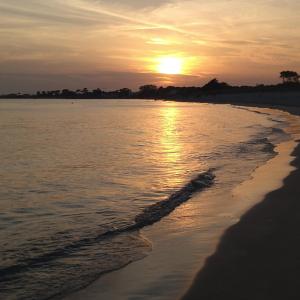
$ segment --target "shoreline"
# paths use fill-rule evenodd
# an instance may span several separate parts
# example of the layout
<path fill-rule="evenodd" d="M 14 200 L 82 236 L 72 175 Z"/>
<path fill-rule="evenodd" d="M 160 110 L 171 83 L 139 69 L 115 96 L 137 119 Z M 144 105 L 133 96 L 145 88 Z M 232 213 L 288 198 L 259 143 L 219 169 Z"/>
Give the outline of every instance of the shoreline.
<path fill-rule="evenodd" d="M 300 216 L 300 205 L 299 201 L 300 189 L 299 183 L 300 175 L 300 139 L 296 138 L 297 145 L 291 154 L 294 158 L 290 165 L 294 168 L 284 180 L 281 187 L 266 194 L 263 200 L 250 209 L 240 218 L 239 222 L 229 227 L 223 234 L 214 253 L 206 259 L 205 263 L 196 276 L 191 286 L 181 299 L 185 300 L 204 299 L 217 300 L 221 299 L 254 300 L 299 299 L 300 257 L 300 240 L 299 236 Z M 300 107 L 276 107 L 293 115 L 300 115 Z"/>
<path fill-rule="evenodd" d="M 276 184 L 264 192 L 262 197 L 245 201 L 239 209 L 240 213 L 234 215 L 234 221 L 224 221 L 227 225 L 223 225 L 215 231 L 213 240 L 209 242 L 201 240 L 200 243 L 207 243 L 205 252 L 198 255 L 196 252 L 198 247 L 191 248 L 190 243 L 199 243 L 199 237 L 197 233 L 191 232 L 182 236 L 169 238 L 170 230 L 170 222 L 173 222 L 177 215 L 181 216 L 186 208 L 182 207 L 174 212 L 170 218 L 168 217 L 160 221 L 159 223 L 142 230 L 141 233 L 145 238 L 154 242 L 154 249 L 148 256 L 121 269 L 107 274 L 101 277 L 86 288 L 69 295 L 63 298 L 73 300 L 102 298 L 127 299 L 126 294 L 128 297 L 135 296 L 147 299 L 177 299 L 186 292 L 198 271 L 199 267 L 198 262 L 204 264 L 205 259 L 214 252 L 224 231 L 238 221 L 241 215 L 243 214 L 254 205 L 261 201 L 269 191 L 278 187 Z M 184 256 L 193 256 L 193 263 L 183 265 L 176 261 L 176 257 L 181 256 L 180 248 L 175 250 L 174 248 L 178 242 L 184 244 Z M 201 206 L 196 206 L 200 211 L 207 208 L 201 200 L 201 195 L 189 201 L 186 205 L 195 205 L 198 201 Z M 170 279 L 163 279 L 173 273 L 174 280 L 181 280 L 181 286 L 170 286 Z M 291 169 L 285 170 L 279 179 L 281 185 L 283 178 L 290 173 Z M 285 163 L 287 168 L 292 158 L 290 154 L 294 147 L 291 147 L 289 153 L 283 154 L 289 157 L 289 161 Z M 145 278 L 141 278 L 139 274 L 143 273 L 146 268 Z M 186 274 L 180 279 L 181 274 L 178 270 L 184 271 Z M 171 254 L 168 249 L 173 249 Z M 112 290 L 107 288 L 112 285 Z M 153 274 L 149 276 L 149 270 Z M 171 235 L 175 234 L 171 230 Z M 219 202 L 216 204 L 222 206 Z M 151 279 L 153 275 L 155 280 Z M 169 289 L 168 293 L 165 289 Z M 169 269 L 166 272 L 165 268 Z"/>

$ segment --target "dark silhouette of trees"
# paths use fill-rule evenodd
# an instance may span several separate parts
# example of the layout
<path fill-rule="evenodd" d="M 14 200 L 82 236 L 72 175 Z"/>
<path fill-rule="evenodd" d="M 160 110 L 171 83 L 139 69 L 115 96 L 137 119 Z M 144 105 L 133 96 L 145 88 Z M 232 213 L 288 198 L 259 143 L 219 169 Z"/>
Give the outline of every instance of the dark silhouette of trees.
<path fill-rule="evenodd" d="M 224 82 L 220 82 L 215 78 L 214 78 L 202 87 L 202 91 L 209 92 L 219 92 L 227 89 L 231 87 L 230 85 Z"/>
<path fill-rule="evenodd" d="M 101 98 L 103 93 L 101 89 L 99 88 L 95 89 L 92 91 L 93 98 Z"/>
<path fill-rule="evenodd" d="M 104 91 L 99 88 L 93 90 L 89 90 L 86 88 L 73 90 L 65 89 L 61 90 L 39 91 L 32 95 L 23 93 L 13 93 L 4 95 L 0 95 L 0 98 L 27 98 L 60 99 L 139 99 L 165 99 L 185 101 L 199 101 L 207 96 L 212 96 L 222 94 L 240 94 L 253 93 L 276 92 L 300 92 L 300 77 L 296 71 L 283 71 L 279 74 L 283 81 L 283 84 L 270 85 L 258 84 L 255 86 L 232 86 L 215 78 L 211 80 L 202 86 L 179 87 L 175 86 L 159 87 L 152 84 L 142 85 L 137 92 L 127 88 L 123 88 L 118 90 L 108 91 Z"/>
<path fill-rule="evenodd" d="M 280 78 L 282 79 L 284 84 L 287 83 L 299 83 L 299 79 L 300 77 L 297 72 L 293 71 L 283 71 L 281 72 L 280 73 Z"/>
<path fill-rule="evenodd" d="M 139 93 L 140 97 L 144 97 L 147 98 L 152 97 L 156 97 L 157 90 L 158 90 L 157 86 L 150 84 L 148 85 L 144 85 L 139 88 Z"/>
<path fill-rule="evenodd" d="M 81 92 L 83 95 L 87 95 L 89 92 L 87 88 L 83 88 Z"/>
<path fill-rule="evenodd" d="M 76 97 L 76 92 L 72 91 L 68 89 L 63 89 L 61 92 L 60 97 L 63 98 L 71 98 Z"/>
<path fill-rule="evenodd" d="M 130 98 L 133 94 L 133 92 L 128 88 L 123 88 L 119 90 L 118 93 L 119 97 L 122 98 Z"/>

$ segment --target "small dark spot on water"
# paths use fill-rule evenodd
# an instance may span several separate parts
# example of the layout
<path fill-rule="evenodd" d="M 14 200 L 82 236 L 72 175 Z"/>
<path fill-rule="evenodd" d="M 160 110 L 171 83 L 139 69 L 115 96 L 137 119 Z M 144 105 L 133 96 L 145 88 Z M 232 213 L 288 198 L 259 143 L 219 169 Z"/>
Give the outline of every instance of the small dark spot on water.
<path fill-rule="evenodd" d="M 44 194 L 51 193 L 51 191 L 43 190 L 30 190 L 27 192 L 31 193 Z"/>
<path fill-rule="evenodd" d="M 36 210 L 35 208 L 23 207 L 24 208 L 19 208 L 12 210 L 13 213 L 22 214 L 27 214 L 35 212 Z"/>

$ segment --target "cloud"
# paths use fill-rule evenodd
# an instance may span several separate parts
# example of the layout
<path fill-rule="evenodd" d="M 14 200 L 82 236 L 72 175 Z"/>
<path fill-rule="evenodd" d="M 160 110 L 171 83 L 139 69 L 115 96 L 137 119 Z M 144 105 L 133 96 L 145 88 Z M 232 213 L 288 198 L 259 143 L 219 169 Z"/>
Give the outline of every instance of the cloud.
<path fill-rule="evenodd" d="M 31 0 L 0 0 L 0 65 L 2 73 L 11 74 L 44 74 L 49 80 L 49 87 L 53 84 L 52 74 L 59 76 L 63 74 L 89 74 L 111 72 L 115 77 L 110 76 L 111 86 L 118 85 L 120 74 L 142 74 L 150 72 L 154 57 L 173 55 L 178 55 L 190 62 L 190 74 L 214 73 L 221 78 L 233 73 L 239 81 L 238 73 L 246 72 L 243 66 L 247 65 L 253 74 L 249 77 L 253 78 L 259 73 L 254 70 L 265 69 L 272 76 L 275 66 L 289 66 L 295 69 L 299 67 L 300 54 L 300 33 L 298 12 L 300 8 L 300 2 L 295 0 L 256 0 L 250 1 L 230 0 L 168 0 L 147 1 L 143 0 L 53 0 L 49 1 Z M 131 76 L 135 86 L 144 75 Z M 21 82 L 15 81 L 16 90 Z M 90 75 L 87 80 L 93 81 Z M 29 81 L 28 86 L 33 87 Z"/>
<path fill-rule="evenodd" d="M 159 7 L 166 4 L 174 2 L 174 0 L 153 0 L 149 1 L 137 0 L 110 0 L 109 3 L 114 5 L 126 7 L 133 9 L 147 9 L 152 8 Z M 97 1 L 100 3 L 104 4 L 108 2 L 109 1 Z"/>

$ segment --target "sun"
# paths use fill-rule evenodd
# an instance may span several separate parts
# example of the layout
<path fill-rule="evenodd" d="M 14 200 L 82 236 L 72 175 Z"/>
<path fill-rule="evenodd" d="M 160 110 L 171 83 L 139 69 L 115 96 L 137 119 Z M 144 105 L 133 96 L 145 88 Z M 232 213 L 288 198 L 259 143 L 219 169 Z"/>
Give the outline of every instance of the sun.
<path fill-rule="evenodd" d="M 175 57 L 163 57 L 158 59 L 157 70 L 159 73 L 166 74 L 181 74 L 182 72 L 183 63 L 182 59 Z"/>

